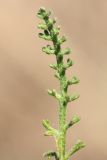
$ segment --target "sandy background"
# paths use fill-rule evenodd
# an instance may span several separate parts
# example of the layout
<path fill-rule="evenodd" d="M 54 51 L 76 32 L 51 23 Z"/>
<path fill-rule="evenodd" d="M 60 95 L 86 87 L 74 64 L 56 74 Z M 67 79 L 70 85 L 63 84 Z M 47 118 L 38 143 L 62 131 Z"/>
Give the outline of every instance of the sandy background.
<path fill-rule="evenodd" d="M 73 160 L 107 160 L 107 82 L 107 0 L 68 0 L 64 1 L 50 0 L 0 0 L 0 160 L 42 160 L 42 153 L 55 148 L 53 138 L 43 137 L 43 129 L 41 125 L 42 119 L 46 118 L 50 119 L 55 127 L 57 126 L 57 120 L 58 116 L 57 111 L 57 104 L 55 100 L 47 95 L 46 90 L 48 88 L 58 88 L 58 82 L 53 76 L 54 72 L 47 66 L 56 60 L 52 57 L 42 54 L 41 47 L 47 44 L 37 37 L 38 30 L 36 27 L 39 21 L 36 14 L 40 6 L 44 6 L 53 10 L 58 19 L 57 23 L 63 26 L 61 31 L 67 35 L 68 39 L 66 46 L 71 46 L 73 51 L 72 58 L 75 62 L 75 64 L 71 70 L 69 70 L 68 76 L 76 75 L 80 78 L 81 83 L 72 88 L 68 89 L 71 93 L 72 91 L 79 92 L 81 96 L 79 100 L 73 103 L 68 106 L 68 120 L 75 113 L 79 114 L 82 118 L 80 123 L 71 129 L 68 135 L 68 148 L 79 138 L 83 139 L 88 146 L 78 154 L 74 155 Z"/>

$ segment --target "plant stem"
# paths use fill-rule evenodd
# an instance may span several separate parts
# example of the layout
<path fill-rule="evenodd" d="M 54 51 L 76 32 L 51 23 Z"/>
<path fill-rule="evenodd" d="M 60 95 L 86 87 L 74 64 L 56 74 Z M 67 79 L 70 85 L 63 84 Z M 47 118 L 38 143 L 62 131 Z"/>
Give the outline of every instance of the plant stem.
<path fill-rule="evenodd" d="M 65 152 L 66 136 L 66 132 L 65 128 L 66 120 L 66 111 L 67 105 L 65 101 L 66 90 L 65 92 L 64 87 L 64 86 L 66 79 L 65 75 L 65 71 L 63 71 L 63 73 L 60 79 L 60 89 L 61 97 L 62 97 L 59 101 L 59 108 L 60 106 L 59 111 L 59 131 L 60 135 L 59 140 L 60 138 L 59 142 L 60 140 L 59 145 L 60 143 L 59 148 L 59 158 L 60 160 L 64 160 L 65 156 Z M 59 69 L 60 71 L 60 66 L 64 65 L 63 64 L 63 57 L 62 57 L 60 62 L 59 65 Z"/>
<path fill-rule="evenodd" d="M 52 127 L 51 126 L 48 120 L 44 120 L 43 123 L 43 124 L 47 131 L 46 131 L 45 135 L 49 136 L 53 136 L 55 138 L 57 147 L 57 152 L 52 151 L 44 155 L 47 156 L 49 158 L 53 156 L 54 156 L 56 160 L 68 160 L 70 157 L 72 155 L 79 150 L 85 146 L 83 142 L 82 141 L 78 141 L 69 152 L 66 152 L 66 133 L 68 129 L 69 128 L 74 124 L 78 122 L 81 119 L 77 116 L 73 117 L 71 121 L 68 124 L 66 121 L 67 103 L 75 100 L 80 97 L 78 96 L 80 95 L 75 95 L 69 96 L 67 93 L 68 86 L 73 84 L 77 84 L 79 81 L 75 76 L 70 80 L 67 79 L 66 74 L 66 69 L 72 66 L 73 64 L 72 60 L 68 59 L 67 60 L 67 64 L 64 64 L 63 58 L 64 60 L 64 55 L 70 54 L 70 49 L 68 48 L 67 47 L 64 51 L 61 47 L 62 43 L 66 41 L 66 39 L 64 36 L 60 37 L 59 36 L 59 27 L 55 27 L 54 25 L 56 22 L 56 21 L 50 18 L 50 16 L 51 12 L 48 12 L 44 9 L 46 8 L 40 8 L 39 12 L 38 13 L 38 17 L 42 19 L 45 22 L 38 25 L 40 26 L 37 26 L 45 32 L 43 33 L 39 33 L 39 37 L 44 39 L 47 40 L 52 41 L 53 45 L 52 48 L 50 45 L 46 45 L 48 46 L 42 48 L 43 52 L 44 52 L 47 54 L 52 54 L 56 56 L 56 60 L 57 64 L 51 64 L 50 67 L 56 70 L 56 74 L 55 76 L 59 79 L 60 85 L 60 93 L 57 93 L 54 89 L 52 90 L 48 90 L 48 93 L 52 96 L 53 96 L 58 100 L 59 104 L 59 129 L 57 130 Z"/>

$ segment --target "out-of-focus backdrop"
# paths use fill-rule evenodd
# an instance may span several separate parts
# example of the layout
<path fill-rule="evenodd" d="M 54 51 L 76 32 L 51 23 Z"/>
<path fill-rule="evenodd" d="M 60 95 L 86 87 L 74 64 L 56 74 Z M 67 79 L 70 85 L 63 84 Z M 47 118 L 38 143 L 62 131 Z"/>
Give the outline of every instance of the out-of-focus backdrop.
<path fill-rule="evenodd" d="M 43 128 L 41 124 L 42 119 L 48 118 L 52 122 L 53 126 L 57 127 L 58 117 L 57 108 L 58 110 L 58 105 L 54 98 L 48 96 L 46 92 L 46 88 L 58 88 L 59 85 L 58 81 L 54 78 L 54 71 L 47 66 L 52 62 L 55 62 L 55 58 L 42 53 L 41 48 L 48 43 L 40 39 L 39 39 L 37 35 L 39 31 L 36 26 L 40 22 L 36 16 L 38 9 L 42 6 L 52 10 L 58 19 L 57 24 L 62 26 L 61 32 L 65 34 L 68 38 L 66 45 L 71 47 L 73 52 L 71 56 L 75 63 L 75 64 L 68 72 L 69 79 L 72 75 L 76 75 L 82 80 L 80 84 L 70 88 L 68 92 L 77 92 L 81 95 L 79 100 L 68 105 L 68 121 L 74 113 L 81 115 L 81 122 L 69 130 L 67 141 L 68 150 L 78 139 L 83 139 L 88 146 L 83 150 L 74 155 L 73 159 L 76 160 L 103 160 L 107 159 L 107 82 L 107 0 L 68 0 L 64 1 L 50 0 L 0 0 L 0 160 L 43 160 L 42 153 L 46 151 L 55 149 L 55 144 L 52 138 L 43 136 Z"/>

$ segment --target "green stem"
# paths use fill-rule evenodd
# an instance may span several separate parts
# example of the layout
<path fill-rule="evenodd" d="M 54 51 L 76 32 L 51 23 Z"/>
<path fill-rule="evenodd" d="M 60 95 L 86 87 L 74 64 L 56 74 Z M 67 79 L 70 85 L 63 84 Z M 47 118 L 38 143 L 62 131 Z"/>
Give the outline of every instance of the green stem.
<path fill-rule="evenodd" d="M 64 160 L 65 158 L 65 152 L 66 136 L 66 132 L 64 128 L 66 123 L 66 110 L 67 104 L 65 103 L 64 102 L 66 92 L 65 92 L 64 88 L 64 84 L 66 80 L 65 73 L 66 72 L 62 70 L 62 66 L 64 65 L 63 60 L 63 56 L 59 56 L 59 54 L 61 51 L 61 47 L 59 43 L 58 44 L 58 39 L 57 35 L 55 35 L 53 36 L 53 27 L 50 29 L 49 30 L 51 37 L 54 37 L 52 40 L 55 51 L 56 59 L 58 68 L 57 71 L 59 72 L 60 76 L 60 92 L 62 97 L 59 101 L 59 133 L 60 137 L 59 135 L 57 142 L 58 140 L 58 150 L 59 160 Z M 46 23 L 48 22 L 46 19 Z"/>
<path fill-rule="evenodd" d="M 64 106 L 64 105 L 60 103 L 59 119 L 60 128 L 59 133 L 60 131 L 60 135 L 59 140 L 60 138 L 59 143 L 59 158 L 60 160 L 64 160 L 65 156 L 65 151 L 66 137 L 66 133 L 64 129 L 64 128 L 66 121 L 66 106 Z"/>
<path fill-rule="evenodd" d="M 49 158 L 54 156 L 56 160 L 67 160 L 76 152 L 85 146 L 83 142 L 82 141 L 78 141 L 71 149 L 69 152 L 65 152 L 66 150 L 66 135 L 67 129 L 71 127 L 71 126 L 76 123 L 81 119 L 77 116 L 73 117 L 73 118 L 68 124 L 66 121 L 67 103 L 75 100 L 80 97 L 77 95 L 73 95 L 69 96 L 67 93 L 68 86 L 73 84 L 77 84 L 79 81 L 75 76 L 70 80 L 68 80 L 65 73 L 66 69 L 72 66 L 73 64 L 72 59 L 71 61 L 68 57 L 67 62 L 67 64 L 64 64 L 63 57 L 64 59 L 64 55 L 70 54 L 70 50 L 71 49 L 67 48 L 63 50 L 61 47 L 62 43 L 66 41 L 66 39 L 64 36 L 60 37 L 59 34 L 59 27 L 55 27 L 55 25 L 53 25 L 57 22 L 55 20 L 50 18 L 50 16 L 51 12 L 48 12 L 44 9 L 46 8 L 40 8 L 39 12 L 38 13 L 38 17 L 45 21 L 37 26 L 44 31 L 43 33 L 39 33 L 39 37 L 52 42 L 53 44 L 53 46 L 48 45 L 45 47 L 43 47 L 43 52 L 45 52 L 47 54 L 54 54 L 56 57 L 57 64 L 50 65 L 52 66 L 50 67 L 54 69 L 57 71 L 55 76 L 59 79 L 60 85 L 60 93 L 57 93 L 53 88 L 52 92 L 51 90 L 47 90 L 50 95 L 55 97 L 59 102 L 59 129 L 57 130 L 50 126 L 50 124 L 48 120 L 44 120 L 43 123 L 43 125 L 46 129 L 45 135 L 52 136 L 55 138 L 57 147 L 57 152 L 52 152 L 54 151 L 45 154 L 45 156 L 47 156 Z"/>
<path fill-rule="evenodd" d="M 66 82 L 65 70 L 62 69 L 63 65 L 64 65 L 63 62 L 63 55 L 62 57 L 58 57 L 57 55 L 57 63 L 60 76 L 60 93 L 62 98 L 59 100 L 59 134 L 60 132 L 59 141 L 59 158 L 60 160 L 64 160 L 65 158 L 65 153 L 66 137 L 66 132 L 65 128 L 66 122 L 66 112 L 67 104 L 65 100 L 66 92 L 67 94 L 67 89 L 65 89 L 65 85 L 64 85 Z"/>

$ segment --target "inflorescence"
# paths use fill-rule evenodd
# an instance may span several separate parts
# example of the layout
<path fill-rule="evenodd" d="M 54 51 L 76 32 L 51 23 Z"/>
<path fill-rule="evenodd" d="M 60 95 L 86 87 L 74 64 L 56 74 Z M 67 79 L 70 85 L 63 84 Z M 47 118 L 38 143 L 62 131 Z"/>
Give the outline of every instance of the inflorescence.
<path fill-rule="evenodd" d="M 64 62 L 64 56 L 69 54 L 71 53 L 71 49 L 69 48 L 62 49 L 61 47 L 64 42 L 66 41 L 66 37 L 65 36 L 61 36 L 59 35 L 60 29 L 59 25 L 58 27 L 55 26 L 56 20 L 57 19 L 51 18 L 50 19 L 51 13 L 52 12 L 46 10 L 44 7 L 40 8 L 37 14 L 38 17 L 44 21 L 38 25 L 38 28 L 44 31 L 41 33 L 39 33 L 39 37 L 45 40 L 53 42 L 52 43 L 52 45 L 48 45 L 42 48 L 42 51 L 49 55 L 55 55 L 56 59 L 56 64 L 50 64 L 50 67 L 55 70 L 55 77 L 59 80 L 60 84 L 60 92 L 58 93 L 55 89 L 49 90 L 48 89 L 48 94 L 54 97 L 58 100 L 59 104 L 59 128 L 57 129 L 53 128 L 48 120 L 43 120 L 43 126 L 44 126 L 46 130 L 45 135 L 48 136 L 52 136 L 55 138 L 56 144 L 56 151 L 51 151 L 44 154 L 44 157 L 50 158 L 53 157 L 57 160 L 67 160 L 76 152 L 84 147 L 86 146 L 82 140 L 78 140 L 76 144 L 72 146 L 72 148 L 68 151 L 66 151 L 66 134 L 68 129 L 75 124 L 80 121 L 80 117 L 76 115 L 73 116 L 70 122 L 67 122 L 66 117 L 67 104 L 79 98 L 79 95 L 77 94 L 70 95 L 67 93 L 68 89 L 69 86 L 72 85 L 79 83 L 79 79 L 75 76 L 72 77 L 71 80 L 68 80 L 66 74 L 66 70 L 74 64 L 72 60 L 69 57 L 67 60 L 66 65 Z"/>

